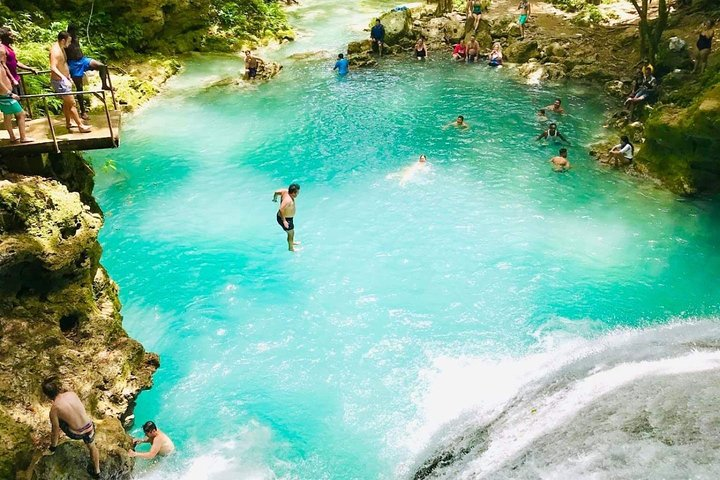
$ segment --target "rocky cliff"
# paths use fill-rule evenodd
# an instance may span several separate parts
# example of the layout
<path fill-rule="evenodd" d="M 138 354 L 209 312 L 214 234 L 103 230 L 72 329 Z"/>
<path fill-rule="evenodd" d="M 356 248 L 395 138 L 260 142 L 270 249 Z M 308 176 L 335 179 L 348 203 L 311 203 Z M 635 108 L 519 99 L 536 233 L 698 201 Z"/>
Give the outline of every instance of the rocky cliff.
<path fill-rule="evenodd" d="M 45 377 L 55 374 L 63 379 L 65 387 L 76 391 L 95 420 L 104 478 L 128 479 L 134 462 L 124 453 L 131 444 L 122 424 L 129 421 L 137 394 L 151 386 L 151 376 L 159 365 L 157 356 L 146 351 L 123 331 L 117 287 L 100 264 L 101 248 L 98 242 L 98 234 L 103 223 L 102 214 L 92 198 L 93 174 L 91 167 L 76 155 L 0 159 L 0 479 L 87 479 L 88 454 L 82 443 L 63 440 L 53 456 L 48 453 L 50 426 L 48 419 L 49 403 L 41 391 L 40 384 Z"/>

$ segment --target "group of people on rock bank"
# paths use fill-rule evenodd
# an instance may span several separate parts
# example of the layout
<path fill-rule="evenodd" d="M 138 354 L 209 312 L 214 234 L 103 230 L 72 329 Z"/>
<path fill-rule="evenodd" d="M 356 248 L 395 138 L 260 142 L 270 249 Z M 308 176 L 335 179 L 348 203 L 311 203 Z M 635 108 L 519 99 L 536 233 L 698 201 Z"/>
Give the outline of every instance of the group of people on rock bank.
<path fill-rule="evenodd" d="M 53 91 L 61 96 L 63 102 L 62 106 L 66 127 L 69 131 L 75 129 L 81 133 L 88 133 L 93 129 L 82 122 L 88 118 L 84 98 L 80 94 L 76 103 L 73 92 L 73 85 L 77 92 L 82 92 L 84 76 L 87 71 L 94 70 L 99 72 L 103 90 L 111 90 L 108 67 L 102 63 L 84 55 L 80 43 L 77 30 L 73 25 L 69 25 L 67 31 L 62 31 L 57 34 L 57 41 L 51 45 L 49 55 L 50 84 Z M 0 49 L 0 109 L 4 116 L 4 125 L 9 135 L 10 141 L 14 143 L 33 143 L 33 139 L 26 135 L 26 114 L 20 103 L 22 97 L 27 93 L 23 91 L 21 78 L 18 69 L 38 74 L 38 70 L 19 62 L 16 54 L 12 47 L 15 37 L 11 29 L 4 27 L 0 29 L 0 41 L 2 45 Z M 17 124 L 19 135 L 16 136 L 13 126 L 13 116 Z M 76 104 L 80 106 L 79 112 Z"/>
<path fill-rule="evenodd" d="M 101 469 L 99 451 L 95 443 L 95 437 L 96 433 L 95 424 L 88 414 L 78 395 L 72 391 L 62 389 L 60 380 L 56 377 L 49 377 L 42 382 L 42 391 L 52 403 L 49 414 L 51 426 L 50 452 L 54 453 L 57 449 L 62 431 L 70 440 L 83 441 L 89 451 L 91 462 L 88 472 L 93 478 L 100 478 Z M 175 450 L 172 440 L 151 421 L 146 421 L 142 427 L 145 437 L 133 439 L 133 449 L 127 452 L 129 456 L 149 459 L 153 459 L 157 456 L 167 456 Z M 151 446 L 148 452 L 135 452 L 135 446 L 148 442 Z"/>

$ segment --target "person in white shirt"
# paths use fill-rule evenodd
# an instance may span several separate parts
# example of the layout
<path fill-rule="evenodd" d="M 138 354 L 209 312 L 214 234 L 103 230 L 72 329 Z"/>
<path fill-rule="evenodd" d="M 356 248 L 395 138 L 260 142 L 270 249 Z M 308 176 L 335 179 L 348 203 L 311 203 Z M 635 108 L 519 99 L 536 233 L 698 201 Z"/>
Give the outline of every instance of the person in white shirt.
<path fill-rule="evenodd" d="M 613 147 L 610 151 L 615 167 L 621 162 L 624 164 L 629 164 L 633 162 L 634 156 L 634 146 L 629 140 L 628 136 L 623 135 L 621 138 L 621 143 Z"/>

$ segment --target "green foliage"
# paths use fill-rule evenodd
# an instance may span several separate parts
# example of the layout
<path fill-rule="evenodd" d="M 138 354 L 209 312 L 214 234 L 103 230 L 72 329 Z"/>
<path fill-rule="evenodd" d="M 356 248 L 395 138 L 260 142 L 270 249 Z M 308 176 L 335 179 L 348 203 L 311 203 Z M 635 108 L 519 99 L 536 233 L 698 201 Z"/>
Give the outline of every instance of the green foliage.
<path fill-rule="evenodd" d="M 285 15 L 277 1 L 251 0 L 232 1 L 224 0 L 213 0 L 211 4 L 210 19 L 211 24 L 221 31 L 242 39 L 250 36 L 259 37 L 266 36 L 267 31 L 274 32 L 288 29 Z"/>
<path fill-rule="evenodd" d="M 562 10 L 570 12 L 578 12 L 584 9 L 588 4 L 587 0 L 551 0 L 551 3 L 556 7 Z"/>

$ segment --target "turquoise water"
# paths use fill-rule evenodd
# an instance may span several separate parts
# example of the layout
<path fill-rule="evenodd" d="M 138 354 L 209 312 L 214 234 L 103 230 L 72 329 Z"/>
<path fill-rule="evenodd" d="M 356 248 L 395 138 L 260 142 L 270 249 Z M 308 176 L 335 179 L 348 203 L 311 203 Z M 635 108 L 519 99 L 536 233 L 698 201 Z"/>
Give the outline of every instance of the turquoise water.
<path fill-rule="evenodd" d="M 203 89 L 208 82 L 241 69 L 239 61 L 225 57 L 193 60 L 163 95 L 125 122 L 121 149 L 92 156 L 99 171 L 95 195 L 106 214 L 103 263 L 120 286 L 127 332 L 162 357 L 154 388 L 140 396 L 136 412 L 139 423 L 151 418 L 175 440 L 179 453 L 163 465 L 141 469 L 140 478 L 232 479 L 239 478 L 348 479 L 396 478 L 407 474 L 444 423 L 484 400 L 491 403 L 515 387 L 506 385 L 501 362 L 511 357 L 524 376 L 536 353 L 555 349 L 569 339 L 591 339 L 620 327 L 646 327 L 676 318 L 717 315 L 720 304 L 717 204 L 680 202 L 670 194 L 596 166 L 583 152 L 601 132 L 603 100 L 579 87 L 530 87 L 519 82 L 511 71 L 452 64 L 435 56 L 426 64 L 387 59 L 380 68 L 335 78 L 331 61 L 284 61 L 285 71 L 270 83 L 244 88 Z M 327 12 L 328 3 L 302 8 L 293 17 L 306 36 L 295 45 L 270 53 L 275 58 L 304 50 L 332 49 L 356 34 Z M 554 174 L 547 163 L 558 147 L 532 141 L 541 130 L 533 111 L 550 103 L 555 96 L 563 96 L 569 114 L 557 120 L 570 141 L 571 172 Z M 273 189 L 301 183 L 295 231 L 303 250 L 291 255 L 274 217 Z M 428 156 L 431 168 L 401 177 L 421 152 Z M 378 4 L 362 4 L 349 23 L 362 25 Z M 458 114 L 464 114 L 472 129 L 442 128 Z M 109 157 L 116 162 L 117 171 L 101 168 Z"/>

